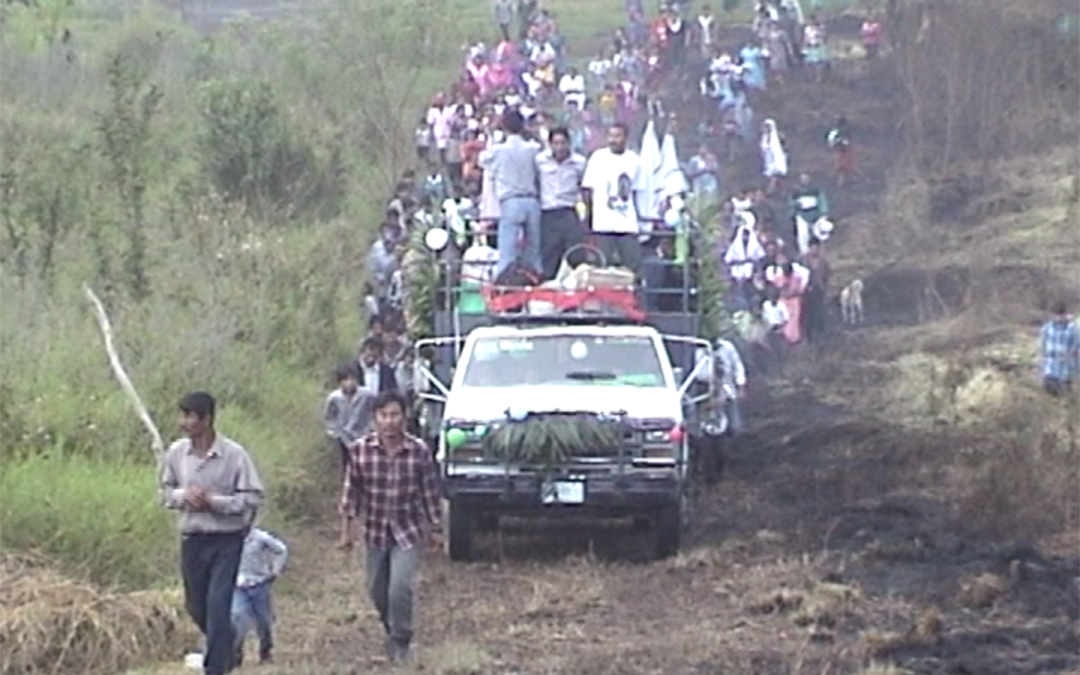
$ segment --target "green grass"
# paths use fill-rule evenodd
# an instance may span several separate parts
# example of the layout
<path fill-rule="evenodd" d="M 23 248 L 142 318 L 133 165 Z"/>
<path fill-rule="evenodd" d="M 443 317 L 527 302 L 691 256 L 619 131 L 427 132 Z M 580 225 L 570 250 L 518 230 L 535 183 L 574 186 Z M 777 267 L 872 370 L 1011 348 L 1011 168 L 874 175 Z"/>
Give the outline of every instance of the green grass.
<path fill-rule="evenodd" d="M 5 463 L 0 471 L 0 522 L 0 544 L 6 550 L 30 551 L 65 561 L 70 571 L 112 586 L 140 588 L 161 582 L 163 573 L 175 573 L 175 524 L 155 498 L 156 471 L 152 465 L 57 455 L 41 455 Z"/>
<path fill-rule="evenodd" d="M 72 453 L 58 447 L 0 463 L 0 549 L 41 554 L 55 560 L 66 573 L 104 585 L 132 589 L 174 582 L 176 566 L 176 514 L 161 507 L 158 497 L 157 467 L 148 451 L 144 460 Z M 258 416 L 236 407 L 220 410 L 220 431 L 247 446 L 269 491 L 266 507 L 260 516 L 270 528 L 324 516 L 337 491 L 329 470 L 333 461 L 320 442 L 317 426 L 303 422 L 314 415 L 294 404 L 270 402 Z M 293 390 L 317 396 L 316 387 L 295 382 Z M 290 418 L 300 422 L 289 429 Z"/>
<path fill-rule="evenodd" d="M 171 518 L 158 505 L 148 437 L 112 376 L 82 285 L 87 282 L 105 299 L 122 359 L 166 438 L 175 436 L 176 399 L 193 388 L 212 391 L 222 403 L 219 429 L 251 449 L 270 492 L 269 513 L 279 523 L 318 516 L 335 491 L 317 418 L 329 370 L 351 353 L 363 331 L 358 308 L 366 247 L 396 177 L 410 163 L 412 123 L 434 90 L 447 86 L 461 65 L 465 43 L 495 38 L 488 4 L 471 0 L 430 0 L 426 16 L 391 0 L 337 3 L 314 22 L 241 26 L 203 37 L 152 2 L 121 7 L 47 0 L 36 11 L 15 4 L 0 34 L 5 83 L 0 112 L 0 147 L 5 168 L 0 206 L 0 436 L 3 440 L 0 544 L 11 550 L 37 550 L 56 558 L 66 569 L 108 584 L 138 586 L 171 576 L 174 547 Z M 623 19 L 623 0 L 548 1 L 568 38 L 573 58 L 588 59 Z M 251 194 L 269 193 L 266 157 L 288 154 L 276 184 L 288 199 L 229 200 L 215 179 L 246 163 L 258 168 L 242 179 L 267 182 Z M 264 92 L 259 108 L 247 96 L 234 97 L 223 118 L 204 115 L 208 91 Z M 76 36 L 73 63 L 46 47 L 61 24 Z M 236 144 L 237 157 L 208 140 L 215 124 L 253 145 Z M 111 80 L 106 68 L 120 62 L 124 77 Z M 745 21 L 748 1 L 732 17 Z"/>

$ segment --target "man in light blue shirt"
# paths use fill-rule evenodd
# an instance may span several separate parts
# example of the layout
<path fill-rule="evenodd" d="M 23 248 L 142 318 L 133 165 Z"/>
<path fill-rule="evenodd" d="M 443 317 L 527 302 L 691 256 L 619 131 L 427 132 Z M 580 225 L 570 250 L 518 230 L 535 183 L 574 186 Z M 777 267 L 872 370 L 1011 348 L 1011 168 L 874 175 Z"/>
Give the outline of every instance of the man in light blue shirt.
<path fill-rule="evenodd" d="M 287 546 L 279 539 L 259 528 L 251 528 L 245 539 L 235 589 L 233 594 L 231 613 L 236 638 L 234 663 L 238 666 L 243 662 L 243 646 L 246 635 L 254 628 L 259 638 L 259 659 L 262 664 L 271 663 L 273 646 L 272 627 L 274 618 L 272 596 L 272 584 L 284 570 L 288 556 Z"/>
<path fill-rule="evenodd" d="M 1080 369 L 1080 331 L 1070 315 L 1065 302 L 1056 302 L 1052 308 L 1053 316 L 1042 326 L 1040 338 L 1040 352 L 1042 364 L 1041 370 L 1046 391 L 1054 396 L 1061 396 L 1071 390 L 1073 380 Z"/>
<path fill-rule="evenodd" d="M 499 256 L 495 272 L 496 278 L 519 258 L 523 265 L 539 273 L 542 269 L 540 246 L 540 222 L 541 218 L 536 159 L 541 150 L 540 143 L 524 138 L 525 119 L 517 109 L 510 109 L 502 116 L 502 127 L 507 136 L 505 141 L 483 151 L 480 156 L 480 164 L 483 169 L 492 173 L 500 211 L 497 234 L 497 245 Z M 518 251 L 518 237 L 523 235 L 524 245 L 520 255 Z"/>

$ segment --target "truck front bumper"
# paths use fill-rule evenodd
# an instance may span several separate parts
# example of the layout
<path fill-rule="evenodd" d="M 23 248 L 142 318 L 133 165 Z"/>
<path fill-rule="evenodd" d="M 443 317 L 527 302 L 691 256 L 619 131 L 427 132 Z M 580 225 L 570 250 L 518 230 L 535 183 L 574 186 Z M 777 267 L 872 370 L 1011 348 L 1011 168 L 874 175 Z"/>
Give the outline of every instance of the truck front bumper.
<path fill-rule="evenodd" d="M 456 503 L 482 511 L 548 514 L 564 511 L 600 516 L 617 517 L 679 503 L 683 484 L 676 469 L 635 469 L 621 473 L 575 473 L 571 471 L 548 476 L 531 473 L 482 472 L 470 473 L 460 471 L 443 476 L 443 491 L 446 498 Z"/>

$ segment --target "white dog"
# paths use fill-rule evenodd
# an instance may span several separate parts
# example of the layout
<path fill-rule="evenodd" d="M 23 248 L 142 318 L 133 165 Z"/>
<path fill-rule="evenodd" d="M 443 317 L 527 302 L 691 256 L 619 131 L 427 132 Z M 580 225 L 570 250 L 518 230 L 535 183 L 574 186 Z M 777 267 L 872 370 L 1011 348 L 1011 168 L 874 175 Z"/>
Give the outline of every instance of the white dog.
<path fill-rule="evenodd" d="M 856 279 L 842 289 L 840 296 L 840 303 L 843 323 L 852 324 L 862 323 L 864 319 L 863 306 L 863 281 L 860 279 Z"/>

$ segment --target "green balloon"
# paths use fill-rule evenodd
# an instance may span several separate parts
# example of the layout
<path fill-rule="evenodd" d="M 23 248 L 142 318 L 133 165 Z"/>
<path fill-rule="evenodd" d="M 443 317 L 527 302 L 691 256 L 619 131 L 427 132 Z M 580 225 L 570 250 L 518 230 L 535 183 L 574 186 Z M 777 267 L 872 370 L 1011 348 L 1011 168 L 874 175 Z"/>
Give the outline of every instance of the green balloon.
<path fill-rule="evenodd" d="M 486 426 L 482 425 L 477 425 L 473 430 L 474 436 L 481 437 L 485 436 L 488 430 Z"/>
<path fill-rule="evenodd" d="M 467 442 L 467 435 L 464 430 L 456 428 L 448 429 L 445 435 L 445 439 L 448 447 L 454 449 L 461 447 Z"/>

